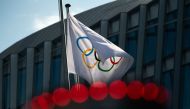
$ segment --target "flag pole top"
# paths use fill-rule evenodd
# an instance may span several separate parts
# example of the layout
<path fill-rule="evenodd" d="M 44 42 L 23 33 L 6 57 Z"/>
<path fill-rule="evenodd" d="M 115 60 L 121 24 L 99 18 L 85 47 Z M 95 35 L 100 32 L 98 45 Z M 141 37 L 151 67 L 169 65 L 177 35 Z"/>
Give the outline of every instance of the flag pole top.
<path fill-rule="evenodd" d="M 71 7 L 71 5 L 69 4 L 67 4 L 65 5 L 67 14 L 69 13 L 69 7 Z"/>
<path fill-rule="evenodd" d="M 66 4 L 65 7 L 68 8 L 72 6 L 70 4 Z"/>

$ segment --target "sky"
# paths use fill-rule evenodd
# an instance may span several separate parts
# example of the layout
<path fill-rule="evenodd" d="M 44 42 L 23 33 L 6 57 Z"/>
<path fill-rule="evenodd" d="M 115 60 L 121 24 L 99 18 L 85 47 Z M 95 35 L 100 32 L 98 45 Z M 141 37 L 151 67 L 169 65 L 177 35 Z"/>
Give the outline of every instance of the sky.
<path fill-rule="evenodd" d="M 18 41 L 41 29 L 53 24 L 58 21 L 59 21 L 58 0 L 0 0 L 0 53 L 7 48 Z M 71 5 L 70 12 L 74 15 L 84 11 L 98 6 L 107 3 L 111 2 L 116 0 L 63 0 L 63 4 L 70 3 Z"/>

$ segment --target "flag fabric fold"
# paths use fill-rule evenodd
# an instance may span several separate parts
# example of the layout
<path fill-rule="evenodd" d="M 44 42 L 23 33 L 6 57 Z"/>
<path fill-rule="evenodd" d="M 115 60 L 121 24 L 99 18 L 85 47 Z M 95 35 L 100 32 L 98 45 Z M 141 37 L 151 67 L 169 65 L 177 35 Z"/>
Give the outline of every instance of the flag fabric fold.
<path fill-rule="evenodd" d="M 134 60 L 132 56 L 131 56 L 123 50 L 102 36 L 92 30 L 79 21 L 73 16 L 69 14 L 68 13 L 67 24 L 67 43 L 66 47 L 67 55 L 68 72 L 71 73 L 77 74 L 82 78 L 91 83 L 98 81 L 100 81 L 108 83 L 114 80 L 121 79 L 127 72 L 132 65 Z"/>

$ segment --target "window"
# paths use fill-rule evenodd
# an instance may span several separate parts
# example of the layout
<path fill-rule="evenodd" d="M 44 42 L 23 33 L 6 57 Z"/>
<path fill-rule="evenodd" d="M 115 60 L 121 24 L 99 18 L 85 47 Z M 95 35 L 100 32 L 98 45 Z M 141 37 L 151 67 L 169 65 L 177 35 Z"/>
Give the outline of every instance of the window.
<path fill-rule="evenodd" d="M 10 94 L 10 59 L 8 58 L 4 60 L 3 61 L 3 92 L 2 97 L 3 95 L 3 101 L 2 99 L 3 103 L 3 109 L 9 109 L 10 105 L 10 97 L 11 99 Z"/>
<path fill-rule="evenodd" d="M 129 15 L 128 25 L 128 28 L 132 28 L 138 26 L 139 24 L 139 12 L 136 12 Z"/>
<path fill-rule="evenodd" d="M 168 71 L 164 72 L 162 82 L 163 86 L 166 88 L 169 93 L 170 99 L 168 103 L 167 104 L 167 109 L 171 109 L 171 104 L 172 96 L 173 90 L 172 92 L 173 86 L 173 70 Z"/>
<path fill-rule="evenodd" d="M 164 51 L 164 57 L 166 57 L 174 54 L 175 50 L 175 44 L 176 40 L 175 42 L 177 33 L 176 30 L 176 23 L 169 23 L 171 24 L 167 24 L 165 27 L 164 40 L 163 53 Z"/>
<path fill-rule="evenodd" d="M 18 85 L 17 90 L 17 102 L 18 106 L 20 106 L 24 104 L 25 103 L 26 95 L 26 52 L 24 51 L 20 53 L 18 57 L 18 72 L 17 87 Z"/>
<path fill-rule="evenodd" d="M 116 19 L 114 19 L 109 22 L 109 34 L 115 33 L 119 32 L 119 28 L 120 24 L 118 23 L 120 23 L 118 18 Z"/>
<path fill-rule="evenodd" d="M 190 2 L 190 0 L 185 0 L 185 4 L 189 4 Z"/>
<path fill-rule="evenodd" d="M 125 47 L 126 52 L 127 52 L 135 58 L 136 61 L 136 59 L 137 55 L 137 41 L 138 31 L 134 31 L 127 34 L 127 39 Z M 134 64 L 137 62 L 135 61 L 136 62 L 133 64 L 133 68 L 134 68 L 136 64 Z"/>
<path fill-rule="evenodd" d="M 43 46 L 41 45 L 39 46 L 35 49 L 35 56 L 34 71 L 34 79 L 33 94 L 35 96 L 37 96 L 41 94 L 43 86 Z"/>
<path fill-rule="evenodd" d="M 119 41 L 118 42 L 119 36 L 120 35 L 111 35 L 113 36 L 109 36 L 107 39 L 116 45 L 118 45 Z"/>
<path fill-rule="evenodd" d="M 189 64 L 190 62 L 190 50 L 186 51 L 184 51 L 183 54 L 182 58 L 183 56 L 182 60 L 183 66 L 185 64 Z"/>
<path fill-rule="evenodd" d="M 143 81 L 146 85 L 146 83 L 154 82 L 154 76 L 150 76 L 152 77 L 145 78 Z"/>
<path fill-rule="evenodd" d="M 59 87 L 60 85 L 60 78 L 61 74 L 60 76 L 61 70 L 61 56 L 56 56 L 58 57 L 53 57 L 52 61 L 51 70 L 50 85 L 51 90 L 53 90 Z"/>
<path fill-rule="evenodd" d="M 190 4 L 189 4 L 185 6 L 184 13 L 184 17 L 186 18 L 190 18 Z"/>
<path fill-rule="evenodd" d="M 158 3 L 155 3 L 151 5 L 148 9 L 147 16 L 147 20 L 151 20 L 157 18 L 158 16 L 158 11 L 159 7 Z"/>
<path fill-rule="evenodd" d="M 163 60 L 163 64 L 162 69 L 164 72 L 170 70 L 174 69 L 174 56 L 172 57 L 166 58 Z"/>
<path fill-rule="evenodd" d="M 10 75 L 5 75 L 7 76 L 3 76 L 3 109 L 9 109 L 10 103 Z"/>
<path fill-rule="evenodd" d="M 60 86 L 60 82 L 61 70 L 61 56 L 62 46 L 61 39 L 57 39 L 59 40 L 56 40 L 53 42 L 52 53 L 51 69 L 50 84 L 50 90 L 52 91 Z"/>
<path fill-rule="evenodd" d="M 130 82 L 135 80 L 135 71 L 134 70 L 130 70 L 130 72 L 129 70 L 124 79 L 125 82 Z"/>
<path fill-rule="evenodd" d="M 183 35 L 184 35 L 183 38 L 183 48 L 186 49 L 190 49 L 190 20 L 188 20 L 184 22 L 184 27 L 183 32 L 184 30 Z"/>
<path fill-rule="evenodd" d="M 17 97 L 17 104 L 19 105 L 23 105 L 25 103 L 26 95 L 26 70 L 24 67 L 23 69 L 19 69 L 18 72 L 18 84 L 17 82 L 18 86 L 17 89 L 18 91 L 17 94 L 18 92 Z"/>
<path fill-rule="evenodd" d="M 178 2 L 177 4 L 178 0 L 167 0 L 167 9 L 166 7 L 167 13 L 173 11 L 177 9 L 177 6 Z"/>
<path fill-rule="evenodd" d="M 147 17 L 147 23 L 148 27 L 149 25 L 153 25 L 158 23 L 158 13 L 159 9 L 158 11 L 159 7 L 158 3 L 152 3 L 154 4 L 150 4 L 149 8 L 148 6 Z"/>
<path fill-rule="evenodd" d="M 148 28 L 146 31 L 145 41 L 144 56 L 144 63 L 146 64 L 151 62 L 155 60 L 156 56 L 156 52 L 157 42 L 157 27 L 150 27 L 152 28 Z"/>
<path fill-rule="evenodd" d="M 165 18 L 166 22 L 167 22 L 177 19 L 177 4 L 179 3 L 176 3 L 180 0 L 167 0 L 167 5 L 166 9 L 167 13 L 166 12 L 167 16 L 166 14 L 166 20 Z"/>
<path fill-rule="evenodd" d="M 177 11 L 175 11 L 177 10 L 173 11 L 169 13 L 167 13 L 165 21 L 166 19 L 166 22 L 169 22 L 177 19 Z"/>
<path fill-rule="evenodd" d="M 98 27 L 96 28 L 94 28 L 94 30 L 95 32 L 100 34 L 100 28 Z"/>
<path fill-rule="evenodd" d="M 100 29 L 100 23 L 96 24 L 95 25 L 91 27 L 91 29 L 100 34 L 101 30 Z"/>
<path fill-rule="evenodd" d="M 190 107 L 189 103 L 190 101 L 190 92 L 189 94 L 190 90 L 189 84 L 190 82 L 190 64 L 189 64 L 185 66 L 184 66 L 182 70 L 182 79 L 183 77 L 182 82 L 183 87 L 182 85 L 183 88 L 182 89 L 181 95 L 182 94 L 181 98 L 180 102 L 181 100 L 181 108 L 179 109 L 189 109 Z"/>

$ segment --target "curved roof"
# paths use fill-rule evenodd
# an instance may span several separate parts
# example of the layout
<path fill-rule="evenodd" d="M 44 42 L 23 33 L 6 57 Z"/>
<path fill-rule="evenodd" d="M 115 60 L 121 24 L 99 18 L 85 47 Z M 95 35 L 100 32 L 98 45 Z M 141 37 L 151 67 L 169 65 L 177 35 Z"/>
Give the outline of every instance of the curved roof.
<path fill-rule="evenodd" d="M 103 19 L 109 19 L 117 15 L 121 12 L 127 12 L 133 9 L 141 4 L 146 4 L 154 0 L 119 0 L 117 1 L 111 2 L 97 7 L 83 12 L 77 15 L 76 14 L 77 19 L 84 23 L 85 25 L 90 26 L 91 26 Z"/>
<path fill-rule="evenodd" d="M 111 2 L 83 12 L 79 14 L 78 13 L 75 17 L 86 25 L 89 26 L 91 26 L 95 24 L 103 19 L 109 19 L 117 15 L 121 12 L 127 12 L 138 6 L 140 5 L 138 4 L 146 4 L 152 1 L 153 0 L 119 0 L 117 1 Z M 44 41 L 50 41 L 60 36 L 61 36 L 60 26 L 60 22 L 58 22 L 41 30 L 36 32 L 21 40 L 9 47 L 0 54 L 0 59 L 2 59 L 6 57 L 8 55 L 13 53 L 17 53 L 23 50 L 23 49 L 37 46 L 39 44 Z"/>

